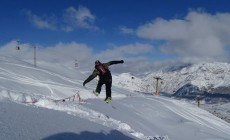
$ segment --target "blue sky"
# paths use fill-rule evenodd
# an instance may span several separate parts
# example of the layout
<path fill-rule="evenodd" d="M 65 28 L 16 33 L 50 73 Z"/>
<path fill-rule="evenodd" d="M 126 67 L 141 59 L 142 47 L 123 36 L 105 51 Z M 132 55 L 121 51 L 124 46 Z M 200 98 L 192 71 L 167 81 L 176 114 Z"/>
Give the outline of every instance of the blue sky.
<path fill-rule="evenodd" d="M 0 46 L 4 47 L 8 46 L 17 40 L 20 40 L 22 46 L 28 44 L 32 45 L 36 44 L 43 48 L 53 48 L 70 46 L 77 47 L 84 45 L 85 49 L 90 51 L 85 53 L 94 55 L 93 59 L 107 58 L 105 60 L 120 58 L 129 60 L 142 61 L 151 61 L 159 63 L 164 61 L 181 60 L 197 61 L 210 60 L 227 61 L 229 57 L 229 51 L 230 41 L 229 43 L 230 32 L 227 26 L 230 21 L 230 13 L 229 2 L 226 0 L 214 0 L 210 1 L 206 0 L 96 0 L 19 0 L 2 0 L 0 7 L 1 11 L 0 14 L 1 20 L 0 25 Z M 113 53 L 118 55 L 111 55 Z"/>

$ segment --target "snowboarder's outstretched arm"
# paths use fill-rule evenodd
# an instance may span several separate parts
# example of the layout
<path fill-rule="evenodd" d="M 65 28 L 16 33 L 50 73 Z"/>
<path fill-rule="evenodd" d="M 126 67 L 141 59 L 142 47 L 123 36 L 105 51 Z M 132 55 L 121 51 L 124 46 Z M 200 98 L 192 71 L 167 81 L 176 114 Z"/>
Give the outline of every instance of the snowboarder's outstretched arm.
<path fill-rule="evenodd" d="M 83 86 L 86 86 L 84 85 L 92 80 L 98 75 L 98 71 L 95 69 L 91 75 L 83 82 Z"/>
<path fill-rule="evenodd" d="M 115 64 L 125 63 L 124 62 L 123 60 L 117 60 L 119 61 L 116 60 L 114 61 L 110 61 L 106 64 L 109 66 Z"/>

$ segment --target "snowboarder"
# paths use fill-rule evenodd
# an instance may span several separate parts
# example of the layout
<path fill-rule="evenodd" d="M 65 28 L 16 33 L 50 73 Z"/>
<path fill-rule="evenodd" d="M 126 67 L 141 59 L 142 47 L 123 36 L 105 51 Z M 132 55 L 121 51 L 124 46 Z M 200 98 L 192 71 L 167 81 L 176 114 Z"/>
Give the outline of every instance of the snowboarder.
<path fill-rule="evenodd" d="M 100 94 L 102 85 L 105 84 L 106 88 L 106 95 L 105 102 L 108 103 L 111 101 L 111 93 L 112 81 L 112 77 L 111 73 L 109 69 L 109 66 L 115 64 L 124 63 L 124 61 L 123 60 L 117 61 L 110 61 L 106 63 L 102 63 L 98 60 L 96 61 L 95 62 L 95 68 L 92 74 L 83 82 L 83 86 L 86 86 L 84 85 L 94 79 L 97 75 L 99 76 L 99 80 L 96 88 L 96 92 L 95 90 L 94 93 L 97 97 Z"/>

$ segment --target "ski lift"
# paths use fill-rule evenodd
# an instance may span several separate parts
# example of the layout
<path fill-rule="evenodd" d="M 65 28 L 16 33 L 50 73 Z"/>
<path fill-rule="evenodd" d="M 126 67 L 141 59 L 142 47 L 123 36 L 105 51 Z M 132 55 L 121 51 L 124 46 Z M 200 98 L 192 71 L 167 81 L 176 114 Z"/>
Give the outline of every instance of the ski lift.
<path fill-rule="evenodd" d="M 19 50 L 20 50 L 20 45 L 19 47 L 20 41 L 18 39 L 16 49 Z"/>
<path fill-rule="evenodd" d="M 154 94 L 156 96 L 158 96 L 158 84 L 159 80 L 164 80 L 162 78 L 158 77 L 154 77 L 152 78 L 156 79 L 156 90 Z"/>
<path fill-rule="evenodd" d="M 18 46 L 15 47 L 17 48 L 15 49 L 20 50 L 20 47 Z"/>

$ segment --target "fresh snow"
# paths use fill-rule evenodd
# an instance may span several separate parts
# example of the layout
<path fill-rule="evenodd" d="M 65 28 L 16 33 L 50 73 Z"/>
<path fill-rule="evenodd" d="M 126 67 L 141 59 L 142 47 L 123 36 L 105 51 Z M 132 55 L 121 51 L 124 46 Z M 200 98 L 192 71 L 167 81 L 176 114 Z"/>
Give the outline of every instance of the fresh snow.
<path fill-rule="evenodd" d="M 161 96 L 156 97 L 151 95 L 141 94 L 126 88 L 131 87 L 141 88 L 142 84 L 136 85 L 139 80 L 137 77 L 131 79 L 136 82 L 128 82 L 130 74 L 117 75 L 113 75 L 112 102 L 108 104 L 104 103 L 105 93 L 104 86 L 102 93 L 96 98 L 92 93 L 96 86 L 97 80 L 93 80 L 84 87 L 81 85 L 88 75 L 76 68 L 65 67 L 60 64 L 53 64 L 46 62 L 38 62 L 36 67 L 29 63 L 12 57 L 0 56 L 0 140 L 7 140 L 11 139 L 24 140 L 26 139 L 31 140 L 60 140 L 64 139 L 70 140 L 74 139 L 91 140 L 98 140 L 119 139 L 126 140 L 139 139 L 143 140 L 147 139 L 160 140 L 177 140 L 181 139 L 192 140 L 229 140 L 230 136 L 230 124 L 206 111 L 199 108 L 195 105 L 187 102 Z M 64 103 L 62 99 L 66 99 Z"/>

